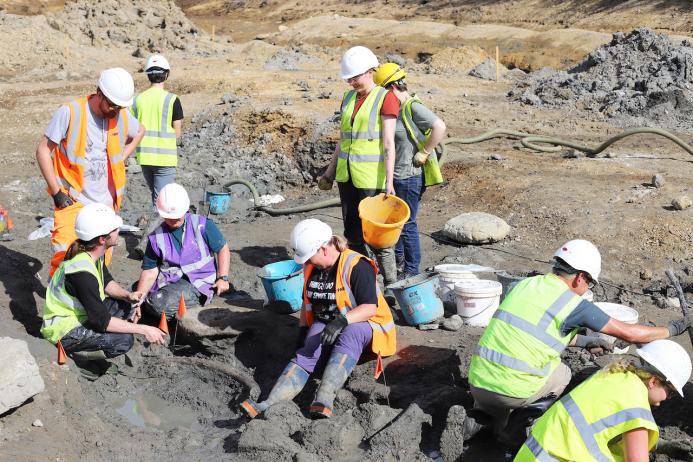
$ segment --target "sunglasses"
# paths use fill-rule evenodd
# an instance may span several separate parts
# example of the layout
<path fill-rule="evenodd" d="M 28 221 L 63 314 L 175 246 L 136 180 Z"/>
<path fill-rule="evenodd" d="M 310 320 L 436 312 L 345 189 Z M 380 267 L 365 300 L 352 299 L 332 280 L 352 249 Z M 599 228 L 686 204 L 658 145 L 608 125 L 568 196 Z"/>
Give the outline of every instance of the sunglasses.
<path fill-rule="evenodd" d="M 124 109 L 124 107 L 117 105 L 112 102 L 103 94 L 101 94 L 101 95 L 103 99 L 106 103 L 108 107 L 111 111 L 118 111 Z"/>

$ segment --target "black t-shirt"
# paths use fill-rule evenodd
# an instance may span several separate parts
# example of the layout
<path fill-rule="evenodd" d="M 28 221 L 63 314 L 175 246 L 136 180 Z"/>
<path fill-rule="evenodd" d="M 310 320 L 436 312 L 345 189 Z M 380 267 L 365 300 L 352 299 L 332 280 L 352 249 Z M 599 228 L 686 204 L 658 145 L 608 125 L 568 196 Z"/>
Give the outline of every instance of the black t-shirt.
<path fill-rule="evenodd" d="M 178 97 L 174 100 L 173 106 L 172 121 L 182 120 L 184 117 L 181 103 Z"/>
<path fill-rule="evenodd" d="M 98 281 L 96 277 L 85 271 L 81 271 L 76 273 L 65 275 L 65 289 L 67 293 L 76 298 L 81 302 L 87 312 L 87 327 L 97 332 L 105 332 L 111 318 L 111 315 L 100 297 Z M 103 267 L 104 285 L 104 289 L 113 279 L 106 266 Z"/>
<path fill-rule="evenodd" d="M 336 262 L 331 268 L 323 270 L 316 267 L 311 273 L 306 289 L 306 295 L 312 306 L 313 313 L 318 320 L 325 322 L 331 321 L 337 313 L 335 285 L 338 265 Z M 375 273 L 371 264 L 362 257 L 352 270 L 350 277 L 350 286 L 356 302 L 356 306 L 363 304 L 378 304 Z"/>

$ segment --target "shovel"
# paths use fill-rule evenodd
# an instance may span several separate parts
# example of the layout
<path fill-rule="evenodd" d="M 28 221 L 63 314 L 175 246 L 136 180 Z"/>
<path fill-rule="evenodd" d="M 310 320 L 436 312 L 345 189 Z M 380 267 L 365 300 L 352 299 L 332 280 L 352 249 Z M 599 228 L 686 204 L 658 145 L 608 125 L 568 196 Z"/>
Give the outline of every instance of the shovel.
<path fill-rule="evenodd" d="M 675 273 L 671 269 L 667 269 L 665 272 L 667 276 L 673 285 L 676 290 L 679 299 L 682 312 L 684 316 L 688 316 L 688 306 L 685 297 L 684 293 Z M 692 345 L 693 343 L 693 331 L 689 327 L 688 332 Z"/>

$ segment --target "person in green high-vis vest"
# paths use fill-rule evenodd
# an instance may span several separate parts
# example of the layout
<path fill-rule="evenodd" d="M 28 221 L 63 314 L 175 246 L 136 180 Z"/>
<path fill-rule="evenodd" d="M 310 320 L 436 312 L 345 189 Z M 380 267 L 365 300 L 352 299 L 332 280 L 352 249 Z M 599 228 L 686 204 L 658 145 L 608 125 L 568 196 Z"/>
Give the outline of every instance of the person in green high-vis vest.
<path fill-rule="evenodd" d="M 136 160 L 141 167 L 143 175 L 150 189 L 152 205 L 155 206 L 158 193 L 165 185 L 175 181 L 177 161 L 177 141 L 181 135 L 183 115 L 183 110 L 178 96 L 165 90 L 164 86 L 170 72 L 170 66 L 168 60 L 160 55 L 153 55 L 146 61 L 145 72 L 151 84 L 150 88 L 137 95 L 131 108 L 133 114 L 146 128 L 145 134 L 136 149 Z"/>
<path fill-rule="evenodd" d="M 486 424 L 490 425 L 501 441 L 512 447 L 524 440 L 526 426 L 531 420 L 521 420 L 529 407 L 544 410 L 563 393 L 572 376 L 568 366 L 561 362 L 561 354 L 567 346 L 582 347 L 597 355 L 613 347 L 603 338 L 576 334 L 579 328 L 587 328 L 633 343 L 642 344 L 683 334 L 693 325 L 693 314 L 673 321 L 664 327 L 627 324 L 609 316 L 593 303 L 582 297 L 598 280 L 601 270 L 601 256 L 599 250 L 589 241 L 577 239 L 566 243 L 554 253 L 554 264 L 552 273 L 523 279 L 507 294 L 482 335 L 471 359 L 468 377 L 474 408 L 464 423 L 465 439 L 471 438 Z"/>
<path fill-rule="evenodd" d="M 362 46 L 355 46 L 346 51 L 341 60 L 341 77 L 353 88 L 344 93 L 341 106 L 340 141 L 337 145 L 332 159 L 326 170 L 318 180 L 318 186 L 324 190 L 331 189 L 333 180 L 337 182 L 341 201 L 345 236 L 351 249 L 364 255 L 369 254 L 363 235 L 358 206 L 362 199 L 380 194 L 395 194 L 394 183 L 395 146 L 394 139 L 395 127 L 400 105 L 393 93 L 375 84 L 374 73 L 379 64 L 378 60 L 371 50 Z M 394 247 L 383 249 L 370 248 L 376 259 L 386 287 L 397 281 L 397 276 Z M 391 307 L 395 302 L 394 294 L 387 287 L 384 294 Z"/>
<path fill-rule="evenodd" d="M 426 187 L 442 183 L 443 179 L 434 150 L 446 133 L 445 123 L 426 107 L 415 94 L 410 95 L 405 81 L 406 73 L 397 63 L 383 63 L 378 67 L 374 76 L 375 83 L 391 91 L 397 97 L 401 104 L 395 132 L 395 143 L 396 155 L 394 175 L 394 184 L 396 195 L 407 203 L 411 212 L 409 220 L 405 223 L 399 239 L 395 247 L 395 253 L 399 276 L 403 279 L 419 274 L 421 256 L 418 226 L 416 221 L 419 204 Z"/>
<path fill-rule="evenodd" d="M 690 357 L 683 347 L 670 340 L 657 340 L 639 347 L 636 351 L 639 358 L 623 359 L 612 363 L 578 386 L 551 407 L 533 426 L 530 434 L 515 457 L 513 462 L 600 462 L 605 461 L 648 462 L 650 452 L 665 445 L 674 447 L 673 442 L 662 442 L 658 445 L 659 429 L 652 414 L 651 406 L 659 406 L 662 401 L 677 396 L 684 397 L 683 386 L 690 380 L 692 367 Z"/>

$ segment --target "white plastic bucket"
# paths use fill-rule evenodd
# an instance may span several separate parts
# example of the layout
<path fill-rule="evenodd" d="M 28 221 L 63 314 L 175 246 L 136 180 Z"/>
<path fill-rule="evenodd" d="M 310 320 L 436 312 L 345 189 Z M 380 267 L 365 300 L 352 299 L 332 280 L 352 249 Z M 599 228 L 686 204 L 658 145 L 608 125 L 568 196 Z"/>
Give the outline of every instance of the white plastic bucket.
<path fill-rule="evenodd" d="M 609 316 L 622 322 L 629 324 L 637 324 L 639 317 L 639 313 L 634 309 L 627 306 L 614 303 L 602 302 L 598 302 L 594 304 L 597 306 Z M 599 337 L 603 338 L 613 344 L 617 338 L 603 333 L 598 333 Z"/>
<path fill-rule="evenodd" d="M 439 282 L 437 294 L 444 304 L 450 304 L 454 306 L 456 302 L 455 288 L 455 284 L 462 281 L 471 280 L 477 280 L 478 278 L 474 272 L 470 271 L 468 265 L 454 264 L 442 264 L 434 267 L 434 271 L 439 274 Z"/>
<path fill-rule="evenodd" d="M 483 327 L 487 326 L 499 305 L 500 297 L 502 290 L 502 285 L 500 282 L 488 280 L 470 280 L 456 283 L 454 287 L 454 291 L 456 295 L 457 312 L 462 318 L 465 323 L 472 326 Z"/>

